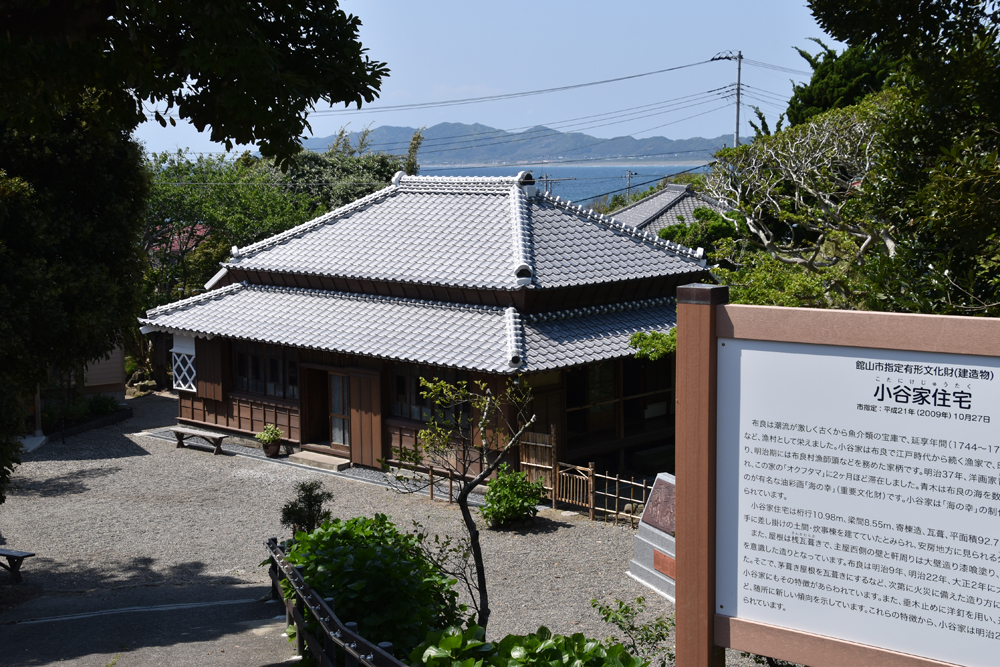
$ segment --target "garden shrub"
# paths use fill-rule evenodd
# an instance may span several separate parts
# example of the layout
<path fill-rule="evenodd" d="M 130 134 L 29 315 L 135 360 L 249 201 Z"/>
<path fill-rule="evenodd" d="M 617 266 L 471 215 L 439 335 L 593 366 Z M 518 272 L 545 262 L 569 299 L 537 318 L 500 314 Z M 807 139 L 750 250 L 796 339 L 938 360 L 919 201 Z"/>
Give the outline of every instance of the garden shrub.
<path fill-rule="evenodd" d="M 325 502 L 333 499 L 333 494 L 322 490 L 322 484 L 319 480 L 309 482 L 303 482 L 296 485 L 297 497 L 289 501 L 282 507 L 280 521 L 281 525 L 293 529 L 293 534 L 303 531 L 307 533 L 313 532 L 317 526 L 331 519 L 331 511 L 322 509 Z"/>
<path fill-rule="evenodd" d="M 508 635 L 496 644 L 484 643 L 485 630 L 473 624 L 463 632 L 462 628 L 450 627 L 443 631 L 428 634 L 427 639 L 410 653 L 410 664 L 416 667 L 484 667 L 550 667 L 554 665 L 564 665 L 575 667 L 647 667 L 648 663 L 630 656 L 622 644 L 603 644 L 599 641 L 587 639 L 581 632 L 570 636 L 554 635 L 542 625 L 536 633 L 525 635 Z"/>
<path fill-rule="evenodd" d="M 479 510 L 481 515 L 493 526 L 500 526 L 515 521 L 529 519 L 537 514 L 537 506 L 545 496 L 545 490 L 542 481 L 529 482 L 524 472 L 513 472 L 508 464 L 501 464 L 497 470 L 497 477 L 489 482 L 483 505 Z"/>
<path fill-rule="evenodd" d="M 429 631 L 461 623 L 466 606 L 458 604 L 458 594 L 453 588 L 456 581 L 441 573 L 420 549 L 426 534 L 399 531 L 384 514 L 376 514 L 373 518 L 359 517 L 344 521 L 335 518 L 310 533 L 299 532 L 288 553 L 288 559 L 294 566 L 302 566 L 305 581 L 323 597 L 333 597 L 335 614 L 344 622 L 357 621 L 359 633 L 373 643 L 389 641 L 407 653 L 424 638 Z"/>
<path fill-rule="evenodd" d="M 607 644 L 620 642 L 633 654 L 658 667 L 665 667 L 669 664 L 673 664 L 675 657 L 672 647 L 666 645 L 674 626 L 674 617 L 661 615 L 654 619 L 640 623 L 639 618 L 645 614 L 646 606 L 644 597 L 638 596 L 632 604 L 615 598 L 615 606 L 600 604 L 595 598 L 590 601 L 592 606 L 599 614 L 604 621 L 618 628 L 622 635 L 621 639 L 611 635 L 606 640 Z"/>
<path fill-rule="evenodd" d="M 90 398 L 88 402 L 89 406 L 89 414 L 93 416 L 101 416 L 114 414 L 118 411 L 120 407 L 117 399 L 113 397 L 101 394 L 96 394 Z"/>

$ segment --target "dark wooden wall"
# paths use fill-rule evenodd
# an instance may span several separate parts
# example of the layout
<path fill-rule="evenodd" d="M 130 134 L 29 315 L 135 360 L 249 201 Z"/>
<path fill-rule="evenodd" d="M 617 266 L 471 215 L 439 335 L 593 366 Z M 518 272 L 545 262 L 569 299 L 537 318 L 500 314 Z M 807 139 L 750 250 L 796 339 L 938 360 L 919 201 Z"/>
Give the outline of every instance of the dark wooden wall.
<path fill-rule="evenodd" d="M 293 442 L 301 442 L 300 411 L 297 402 L 273 400 L 266 397 L 230 394 L 228 398 L 221 401 L 203 398 L 192 392 L 180 391 L 179 396 L 179 419 L 187 421 L 213 425 L 251 435 L 263 430 L 265 424 L 276 424 L 282 431 L 285 438 Z"/>

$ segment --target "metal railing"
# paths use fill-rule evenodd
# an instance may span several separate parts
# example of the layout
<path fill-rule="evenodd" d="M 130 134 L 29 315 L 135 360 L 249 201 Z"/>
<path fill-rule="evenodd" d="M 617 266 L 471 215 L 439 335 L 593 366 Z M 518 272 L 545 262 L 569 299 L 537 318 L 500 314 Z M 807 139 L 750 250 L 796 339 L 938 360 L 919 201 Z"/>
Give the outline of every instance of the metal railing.
<path fill-rule="evenodd" d="M 296 629 L 296 652 L 303 657 L 307 652 L 323 667 L 407 667 L 394 657 L 392 644 L 387 642 L 375 645 L 362 637 L 357 633 L 357 623 L 351 622 L 344 623 L 334 614 L 332 598 L 323 598 L 306 584 L 300 568 L 290 564 L 276 538 L 271 538 L 265 544 L 269 554 L 272 595 L 284 603 L 288 625 L 294 625 Z M 281 585 L 282 580 L 288 581 L 293 595 L 286 600 Z M 316 635 L 307 628 L 307 611 L 311 621 L 315 621 Z"/>

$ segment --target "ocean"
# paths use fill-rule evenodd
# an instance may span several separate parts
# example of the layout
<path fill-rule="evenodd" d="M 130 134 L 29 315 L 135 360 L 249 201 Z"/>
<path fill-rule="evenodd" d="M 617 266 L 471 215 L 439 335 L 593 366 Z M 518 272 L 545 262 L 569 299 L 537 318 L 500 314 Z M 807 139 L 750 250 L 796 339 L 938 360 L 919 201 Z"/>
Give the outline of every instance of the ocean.
<path fill-rule="evenodd" d="M 421 168 L 420 174 L 427 176 L 512 176 L 521 171 L 530 171 L 538 182 L 546 175 L 553 180 L 548 183 L 552 194 L 576 203 L 587 205 L 600 196 L 626 192 L 627 182 L 626 171 L 632 172 L 631 187 L 633 192 L 646 189 L 666 176 L 688 171 L 700 171 L 705 168 L 682 165 L 603 165 L 599 166 L 581 165 L 547 165 L 543 164 L 495 167 L 439 167 L 430 165 Z"/>

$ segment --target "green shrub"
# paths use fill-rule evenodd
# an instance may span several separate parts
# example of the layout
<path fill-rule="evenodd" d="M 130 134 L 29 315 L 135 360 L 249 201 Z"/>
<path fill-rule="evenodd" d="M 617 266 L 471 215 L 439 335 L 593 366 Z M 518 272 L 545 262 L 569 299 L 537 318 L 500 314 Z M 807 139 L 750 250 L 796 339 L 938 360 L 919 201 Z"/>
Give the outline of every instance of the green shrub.
<path fill-rule="evenodd" d="M 132 356 L 126 354 L 125 359 L 125 370 L 126 378 L 131 378 L 138 369 L 139 371 L 139 366 Z"/>
<path fill-rule="evenodd" d="M 102 416 L 116 413 L 120 407 L 116 398 L 102 394 L 96 394 L 90 398 L 88 402 L 89 414 L 93 416 Z"/>
<path fill-rule="evenodd" d="M 486 664 L 495 667 L 548 667 L 564 665 L 576 667 L 645 667 L 649 664 L 631 656 L 622 644 L 605 645 L 596 640 L 588 640 L 581 632 L 571 636 L 553 635 L 543 625 L 536 633 L 525 635 L 508 635 L 496 644 L 483 643 L 484 631 L 474 624 L 463 632 L 460 628 L 450 627 L 441 632 L 430 633 L 425 640 L 410 653 L 410 664 L 414 666 L 441 667 L 481 667 Z"/>
<path fill-rule="evenodd" d="M 426 534 L 401 532 L 381 513 L 372 518 L 359 517 L 345 521 L 334 519 L 310 533 L 299 532 L 287 558 L 293 565 L 302 566 L 306 582 L 324 597 L 333 597 L 336 615 L 344 622 L 357 621 L 360 635 L 375 643 L 389 641 L 407 653 L 424 638 L 429 631 L 461 623 L 466 606 L 458 604 L 458 594 L 453 588 L 456 581 L 440 573 L 420 548 Z"/>
<path fill-rule="evenodd" d="M 489 482 L 483 505 L 479 510 L 481 515 L 493 526 L 500 526 L 513 521 L 528 519 L 537 514 L 537 506 L 545 496 L 545 490 L 542 481 L 529 482 L 524 472 L 513 472 L 508 464 L 501 464 L 497 471 L 497 477 Z"/>
<path fill-rule="evenodd" d="M 443 630 L 428 632 L 425 641 L 412 650 L 409 656 L 411 666 L 424 665 L 428 667 L 479 667 L 485 661 L 496 655 L 496 645 L 485 642 L 485 629 L 472 622 L 464 632 L 460 627 L 451 626 Z"/>
<path fill-rule="evenodd" d="M 296 498 L 286 503 L 281 510 L 281 525 L 292 529 L 294 534 L 303 531 L 309 533 L 313 532 L 317 526 L 330 520 L 331 512 L 323 509 L 323 503 L 333 499 L 333 494 L 322 490 L 322 485 L 320 481 L 300 482 L 296 487 L 297 493 Z"/>
<path fill-rule="evenodd" d="M 615 600 L 615 607 L 600 604 L 596 599 L 591 599 L 591 604 L 605 622 L 617 627 L 622 635 L 621 639 L 611 635 L 605 640 L 609 643 L 622 642 L 633 654 L 642 658 L 648 662 L 655 662 L 657 667 L 663 667 L 674 662 L 675 658 L 673 649 L 665 645 L 675 624 L 672 616 L 660 616 L 650 621 L 639 623 L 638 619 L 645 612 L 646 604 L 643 597 L 639 596 L 630 604 L 618 599 Z"/>

